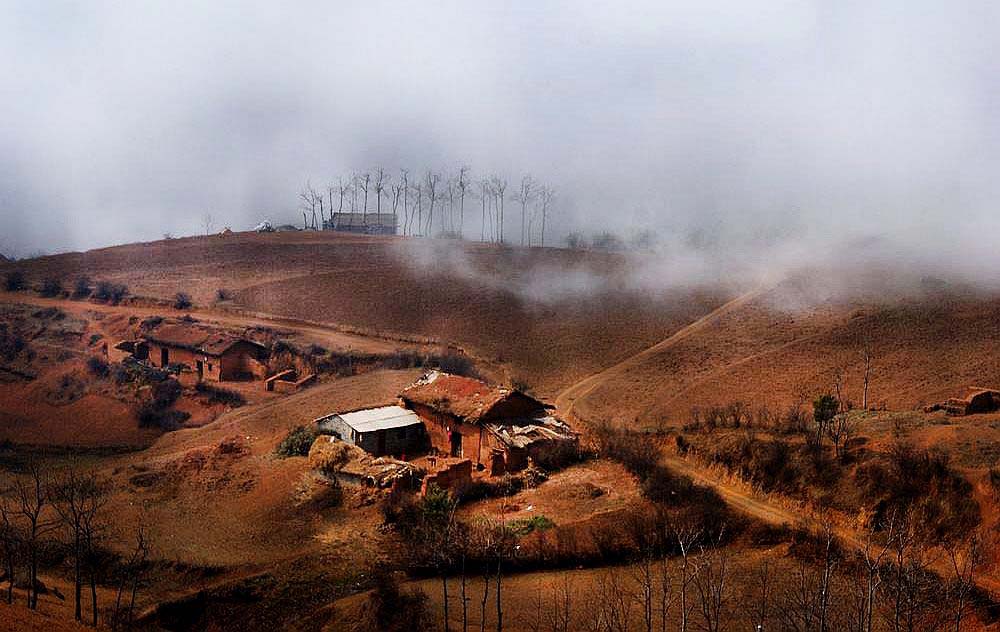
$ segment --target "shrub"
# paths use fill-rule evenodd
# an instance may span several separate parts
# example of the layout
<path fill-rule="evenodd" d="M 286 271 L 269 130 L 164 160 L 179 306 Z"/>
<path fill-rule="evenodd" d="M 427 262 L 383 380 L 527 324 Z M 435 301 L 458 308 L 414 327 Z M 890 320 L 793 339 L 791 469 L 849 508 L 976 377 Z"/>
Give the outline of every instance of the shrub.
<path fill-rule="evenodd" d="M 432 363 L 445 372 L 468 377 L 478 377 L 473 361 L 467 356 L 460 352 L 453 349 L 446 349 L 443 353 L 434 357 Z"/>
<path fill-rule="evenodd" d="M 515 535 L 524 536 L 536 531 L 543 531 L 554 528 L 556 525 L 552 520 L 543 515 L 538 515 L 528 518 L 524 518 L 511 521 L 509 528 Z"/>
<path fill-rule="evenodd" d="M 154 384 L 152 391 L 152 403 L 161 408 L 166 408 L 171 406 L 178 400 L 182 393 L 183 389 L 180 383 L 173 379 L 167 379 Z"/>
<path fill-rule="evenodd" d="M 184 292 L 178 292 L 175 296 L 173 307 L 179 310 L 186 310 L 191 308 L 193 304 L 190 295 Z"/>
<path fill-rule="evenodd" d="M 212 385 L 205 382 L 199 382 L 195 388 L 197 392 L 202 394 L 207 395 L 210 403 L 220 403 L 234 408 L 244 405 L 246 401 L 242 394 L 236 391 Z"/>
<path fill-rule="evenodd" d="M 167 432 L 179 429 L 186 420 L 190 418 L 190 414 L 185 412 L 169 409 L 162 409 L 158 408 L 152 403 L 148 403 L 141 406 L 137 411 L 137 419 L 140 427 L 157 428 Z"/>
<path fill-rule="evenodd" d="M 6 361 L 11 361 L 27 348 L 27 341 L 19 334 L 9 331 L 6 324 L 0 323 L 0 356 Z"/>
<path fill-rule="evenodd" d="M 63 287 L 61 283 L 58 279 L 48 278 L 43 280 L 41 288 L 39 290 L 40 295 L 44 297 L 55 297 L 61 295 L 63 292 Z"/>
<path fill-rule="evenodd" d="M 13 270 L 6 273 L 5 280 L 5 288 L 7 292 L 19 291 L 26 288 L 26 280 L 23 272 L 19 270 Z"/>
<path fill-rule="evenodd" d="M 279 457 L 284 458 L 298 456 L 307 456 L 316 436 L 315 431 L 305 426 L 301 425 L 293 428 L 279 444 L 276 449 L 276 453 Z"/>
<path fill-rule="evenodd" d="M 128 293 L 127 285 L 113 283 L 109 281 L 98 281 L 93 296 L 94 298 L 114 304 L 120 303 Z"/>
<path fill-rule="evenodd" d="M 233 295 L 231 291 L 223 288 L 219 288 L 216 292 L 216 301 L 227 301 L 232 299 Z"/>
<path fill-rule="evenodd" d="M 402 591 L 394 577 L 381 570 L 375 577 L 375 587 L 369 598 L 369 616 L 371 628 L 388 632 L 401 632 L 413 630 L 429 629 L 434 625 L 428 605 L 428 597 L 422 590 Z"/>
<path fill-rule="evenodd" d="M 162 324 L 164 320 L 162 316 L 152 316 L 143 320 L 140 324 L 140 329 L 145 330 L 150 330 L 155 328 Z"/>
<path fill-rule="evenodd" d="M 91 279 L 86 276 L 80 276 L 75 280 L 74 284 L 73 297 L 80 298 L 89 297 L 91 293 Z"/>
<path fill-rule="evenodd" d="M 108 363 L 102 358 L 95 356 L 90 356 L 87 361 L 87 370 L 93 375 L 97 377 L 103 378 L 108 376 L 110 371 Z"/>

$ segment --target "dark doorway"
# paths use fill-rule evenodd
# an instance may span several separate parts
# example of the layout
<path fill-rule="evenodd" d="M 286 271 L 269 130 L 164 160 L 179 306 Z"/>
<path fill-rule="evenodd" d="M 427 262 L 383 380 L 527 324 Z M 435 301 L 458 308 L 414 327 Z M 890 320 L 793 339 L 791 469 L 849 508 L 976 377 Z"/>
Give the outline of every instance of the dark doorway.
<path fill-rule="evenodd" d="M 378 430 L 376 439 L 377 441 L 376 456 L 382 456 L 386 454 L 386 430 Z"/>
<path fill-rule="evenodd" d="M 167 348 L 161 348 L 161 367 L 167 367 L 169 362 L 169 353 Z"/>
<path fill-rule="evenodd" d="M 451 456 L 456 457 L 462 457 L 462 434 L 456 431 L 452 431 L 450 434 Z"/>
<path fill-rule="evenodd" d="M 197 376 L 199 381 L 203 380 L 204 366 L 202 361 L 198 360 L 196 363 Z"/>

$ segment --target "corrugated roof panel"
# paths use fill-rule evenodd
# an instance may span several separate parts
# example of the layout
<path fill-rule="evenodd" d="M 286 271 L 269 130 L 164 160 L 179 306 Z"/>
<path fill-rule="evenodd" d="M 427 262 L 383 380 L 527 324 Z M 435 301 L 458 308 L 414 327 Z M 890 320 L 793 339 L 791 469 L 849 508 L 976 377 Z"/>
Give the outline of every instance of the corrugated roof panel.
<path fill-rule="evenodd" d="M 339 415 L 346 424 L 358 432 L 368 432 L 385 429 L 389 429 L 422 424 L 420 418 L 413 412 L 399 406 L 386 406 L 377 408 L 352 412 Z"/>

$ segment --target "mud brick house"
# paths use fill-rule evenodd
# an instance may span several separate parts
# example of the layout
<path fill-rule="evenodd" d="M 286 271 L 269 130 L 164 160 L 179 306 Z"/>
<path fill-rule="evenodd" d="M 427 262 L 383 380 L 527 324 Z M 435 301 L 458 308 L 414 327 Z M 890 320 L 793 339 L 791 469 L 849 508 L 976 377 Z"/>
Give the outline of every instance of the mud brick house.
<path fill-rule="evenodd" d="M 148 362 L 153 366 L 163 368 L 179 364 L 186 366 L 197 374 L 199 380 L 225 381 L 266 378 L 266 367 L 264 363 L 268 355 L 268 349 L 262 345 L 250 340 L 214 330 L 185 323 L 175 324 L 164 324 L 147 333 L 143 338 L 148 355 Z"/>
<path fill-rule="evenodd" d="M 331 220 L 324 220 L 324 229 L 331 230 L 364 234 L 393 235 L 397 234 L 397 216 L 390 213 L 366 213 L 338 212 L 332 214 Z"/>
<path fill-rule="evenodd" d="M 468 458 L 480 469 L 489 468 L 493 475 L 520 470 L 528 465 L 528 457 L 557 444 L 576 443 L 578 438 L 567 426 L 550 415 L 548 407 L 538 400 L 519 391 L 491 385 L 475 379 L 433 371 L 402 392 L 400 397 L 405 407 L 413 411 L 424 421 L 432 446 L 442 453 L 454 457 Z"/>
<path fill-rule="evenodd" d="M 319 433 L 331 435 L 344 442 L 358 447 L 375 456 L 393 455 L 398 456 L 411 455 L 427 449 L 427 437 L 422 420 L 413 412 L 398 406 L 384 406 L 378 408 L 331 414 L 314 420 Z"/>

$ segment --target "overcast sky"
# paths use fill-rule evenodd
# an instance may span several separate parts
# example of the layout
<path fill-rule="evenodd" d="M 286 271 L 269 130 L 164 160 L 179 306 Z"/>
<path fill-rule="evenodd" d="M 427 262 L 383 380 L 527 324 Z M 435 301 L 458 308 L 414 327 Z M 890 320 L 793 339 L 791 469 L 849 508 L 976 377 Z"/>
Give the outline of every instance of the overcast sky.
<path fill-rule="evenodd" d="M 491 3 L 461 2 L 73 2 L 0 2 L 0 249 L 22 255 L 195 233 L 205 212 L 215 215 L 216 225 L 244 229 L 263 219 L 294 221 L 297 189 L 308 179 L 318 186 L 354 169 L 472 165 L 475 174 L 502 170 L 514 181 L 526 170 L 558 189 L 558 230 L 610 228 L 624 234 L 648 225 L 666 233 L 700 227 L 745 239 L 769 240 L 775 235 L 889 235 L 907 246 L 935 244 L 956 257 L 982 256 L 998 262 L 991 242 L 1000 231 L 1000 9 L 995 1 L 864 0 L 747 2 L 743 0 Z"/>

